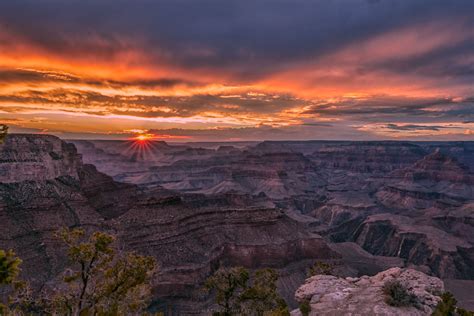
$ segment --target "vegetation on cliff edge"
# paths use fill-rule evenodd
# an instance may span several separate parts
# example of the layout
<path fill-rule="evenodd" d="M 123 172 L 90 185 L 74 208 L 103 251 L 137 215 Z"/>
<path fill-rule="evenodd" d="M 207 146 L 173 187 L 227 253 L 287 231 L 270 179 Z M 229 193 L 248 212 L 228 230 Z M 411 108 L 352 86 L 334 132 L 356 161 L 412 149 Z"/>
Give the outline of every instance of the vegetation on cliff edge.
<path fill-rule="evenodd" d="M 70 268 L 66 270 L 60 283 L 55 288 L 48 288 L 39 293 L 34 293 L 25 282 L 18 281 L 19 267 L 21 262 L 13 252 L 0 251 L 0 285 L 14 286 L 10 289 L 13 293 L 2 307 L 2 314 L 27 315 L 35 314 L 48 315 L 117 315 L 144 314 L 151 298 L 151 283 L 157 269 L 155 259 L 130 252 L 120 251 L 116 245 L 114 236 L 103 232 L 98 232 L 88 235 L 81 229 L 64 229 L 56 235 L 66 244 Z"/>
<path fill-rule="evenodd" d="M 258 270 L 252 274 L 246 269 L 242 267 L 234 267 L 232 268 L 222 268 L 215 272 L 206 282 L 206 288 L 215 295 L 215 302 L 221 309 L 213 315 L 229 316 L 233 315 L 278 316 L 289 316 L 287 304 L 277 291 L 277 287 L 278 273 L 274 270 L 269 268 Z"/>

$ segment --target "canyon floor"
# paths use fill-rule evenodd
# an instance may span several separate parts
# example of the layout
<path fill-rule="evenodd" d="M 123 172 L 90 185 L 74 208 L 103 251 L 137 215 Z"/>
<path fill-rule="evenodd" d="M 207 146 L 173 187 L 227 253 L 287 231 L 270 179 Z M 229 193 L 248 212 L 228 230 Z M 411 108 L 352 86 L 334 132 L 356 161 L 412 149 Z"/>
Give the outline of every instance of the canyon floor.
<path fill-rule="evenodd" d="M 67 264 L 53 235 L 58 228 L 79 226 L 92 230 L 101 229 L 115 232 L 124 248 L 156 257 L 161 267 L 154 293 L 154 308 L 172 315 L 197 315 L 209 308 L 211 300 L 201 292 L 203 281 L 219 267 L 240 265 L 252 269 L 271 266 L 280 272 L 279 290 L 292 307 L 297 306 L 293 295 L 307 276 L 307 270 L 316 261 L 331 262 L 342 277 L 372 276 L 391 267 L 407 267 L 444 279 L 446 288 L 456 294 L 461 306 L 474 309 L 471 293 L 474 289 L 474 142 L 404 142 L 296 141 L 233 143 L 171 144 L 155 141 L 146 142 L 62 140 L 54 136 L 12 134 L 0 148 L 0 248 L 14 248 L 24 261 L 23 275 L 39 286 L 53 281 L 65 268 Z"/>

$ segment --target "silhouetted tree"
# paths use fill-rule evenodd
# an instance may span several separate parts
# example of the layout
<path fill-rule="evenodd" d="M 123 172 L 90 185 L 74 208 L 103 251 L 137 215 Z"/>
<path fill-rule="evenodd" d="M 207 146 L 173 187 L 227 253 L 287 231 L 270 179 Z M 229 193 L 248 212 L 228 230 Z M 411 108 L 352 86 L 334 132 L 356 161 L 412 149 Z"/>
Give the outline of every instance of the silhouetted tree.
<path fill-rule="evenodd" d="M 207 289 L 215 291 L 215 301 L 222 308 L 221 312 L 215 314 L 227 316 L 232 315 L 253 315 L 260 316 L 264 315 L 283 316 L 289 315 L 287 304 L 277 291 L 277 286 L 278 274 L 275 270 L 269 269 L 265 269 L 257 270 L 251 278 L 250 273 L 245 269 L 241 267 L 235 268 L 224 268 L 219 270 L 207 280 L 206 285 Z"/>

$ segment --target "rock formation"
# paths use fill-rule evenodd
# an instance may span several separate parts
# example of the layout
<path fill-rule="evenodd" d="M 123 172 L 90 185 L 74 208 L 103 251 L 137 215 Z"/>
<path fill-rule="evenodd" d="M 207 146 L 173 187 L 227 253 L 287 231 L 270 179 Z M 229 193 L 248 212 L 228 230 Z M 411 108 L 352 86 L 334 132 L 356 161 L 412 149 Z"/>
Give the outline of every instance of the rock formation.
<path fill-rule="evenodd" d="M 372 276 L 339 278 L 331 275 L 317 275 L 310 278 L 296 291 L 295 296 L 296 300 L 301 303 L 305 301 L 309 302 L 311 309 L 310 315 L 331 315 L 335 316 L 362 315 L 382 315 L 386 316 L 405 315 L 415 316 L 430 315 L 440 300 L 439 296 L 444 290 L 444 283 L 438 278 L 429 276 L 421 272 L 410 269 L 392 268 Z M 397 280 L 407 288 L 417 299 L 418 306 L 396 307 L 388 305 L 385 301 L 385 296 L 382 289 L 385 283 L 392 280 Z M 291 316 L 302 316 L 299 310 L 293 310 Z"/>

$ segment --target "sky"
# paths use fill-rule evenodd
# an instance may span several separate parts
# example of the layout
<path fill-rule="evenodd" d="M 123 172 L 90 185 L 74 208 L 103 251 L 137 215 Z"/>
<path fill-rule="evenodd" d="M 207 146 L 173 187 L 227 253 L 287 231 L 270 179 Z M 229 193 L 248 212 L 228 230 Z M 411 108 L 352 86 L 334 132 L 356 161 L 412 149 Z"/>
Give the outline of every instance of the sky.
<path fill-rule="evenodd" d="M 2 0 L 0 4 L 0 122 L 9 125 L 11 132 L 52 134 L 68 139 L 126 139 L 140 135 L 151 135 L 155 139 L 176 141 L 306 140 L 310 139 L 347 140 L 474 140 L 474 0 L 146 0 Z"/>

